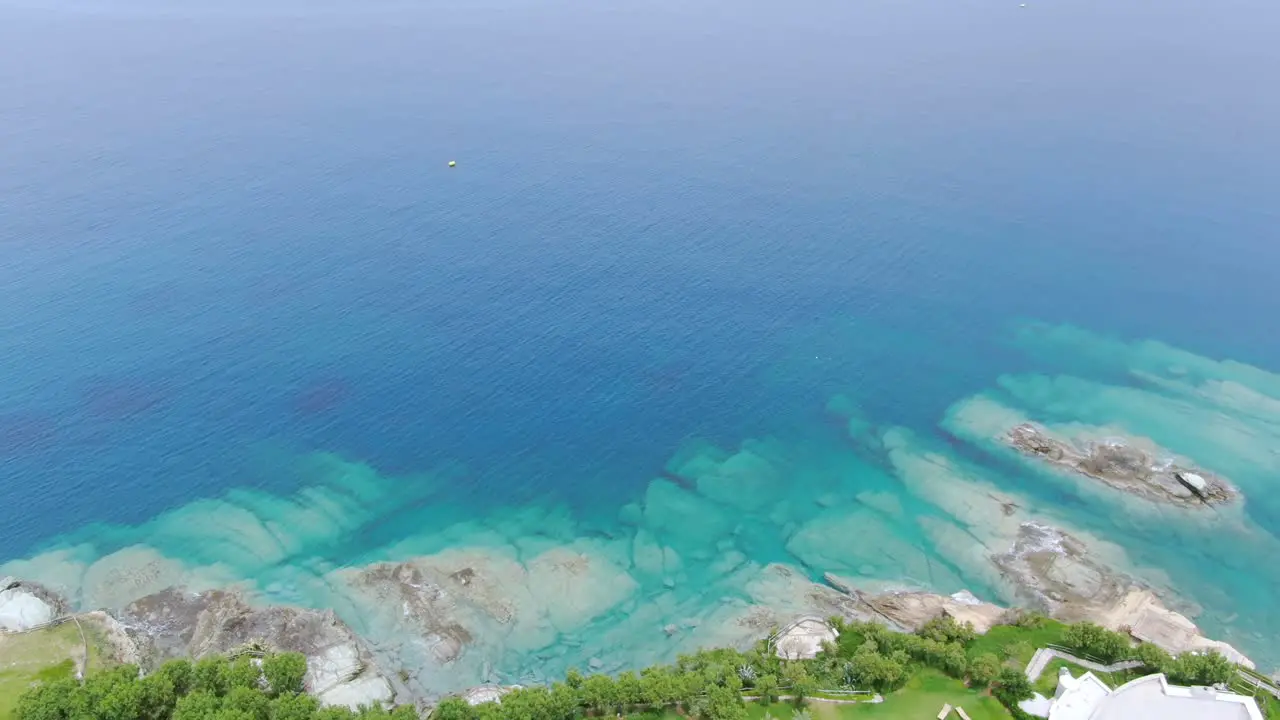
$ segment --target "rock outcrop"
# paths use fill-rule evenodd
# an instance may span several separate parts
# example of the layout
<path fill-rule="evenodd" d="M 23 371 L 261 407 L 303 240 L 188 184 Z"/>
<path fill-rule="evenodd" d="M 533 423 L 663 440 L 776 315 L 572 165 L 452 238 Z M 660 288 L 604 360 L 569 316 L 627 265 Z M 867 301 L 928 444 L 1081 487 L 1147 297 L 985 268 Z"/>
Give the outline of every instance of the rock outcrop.
<path fill-rule="evenodd" d="M 65 610 L 65 601 L 56 594 L 35 583 L 24 582 L 13 578 L 0 578 L 0 631 L 21 632 L 47 623 L 63 614 Z"/>
<path fill-rule="evenodd" d="M 1129 633 L 1138 639 L 1154 643 L 1173 653 L 1214 649 L 1240 664 L 1253 668 L 1255 664 L 1230 645 L 1205 638 L 1195 624 L 1183 615 L 1166 607 L 1154 592 L 1132 578 L 1108 566 L 1089 552 L 1089 548 L 1077 538 L 1056 528 L 1027 521 L 1020 526 L 1017 541 L 1009 551 L 992 559 L 1018 591 L 1025 603 L 1065 622 L 1090 621 L 1111 629 Z"/>
<path fill-rule="evenodd" d="M 970 623 L 978 633 L 984 633 L 1000 622 L 1007 612 L 1006 608 L 982 601 L 967 591 L 961 591 L 951 595 L 943 595 L 915 590 L 893 590 L 877 593 L 869 593 L 859 589 L 855 582 L 827 572 L 824 578 L 829 585 L 854 598 L 864 607 L 866 613 L 900 631 L 914 631 L 930 620 L 939 617 L 951 617 L 957 621 Z"/>
<path fill-rule="evenodd" d="M 1008 443 L 1025 454 L 1042 460 L 1047 463 L 1099 480 L 1109 486 L 1153 501 L 1192 507 L 1203 507 L 1231 502 L 1239 497 L 1239 491 L 1222 477 L 1202 469 L 1184 466 L 1156 457 L 1153 451 L 1145 450 L 1133 443 L 1119 440 L 1092 441 L 1078 445 L 1053 436 L 1043 428 L 1025 423 L 1010 429 L 1005 437 Z"/>
<path fill-rule="evenodd" d="M 181 588 L 171 588 L 130 603 L 119 617 L 138 647 L 144 668 L 176 657 L 198 658 L 250 648 L 299 652 L 307 657 L 306 687 L 324 703 L 354 707 L 375 702 L 390 702 L 395 696 L 392 680 L 382 675 L 364 642 L 331 611 L 321 612 L 286 606 L 251 607 L 239 593 L 226 591 L 188 592 Z"/>
<path fill-rule="evenodd" d="M 473 706 L 500 701 L 503 696 L 512 691 L 522 686 L 516 685 L 507 686 L 487 684 L 467 689 L 461 696 L 468 704 Z"/>

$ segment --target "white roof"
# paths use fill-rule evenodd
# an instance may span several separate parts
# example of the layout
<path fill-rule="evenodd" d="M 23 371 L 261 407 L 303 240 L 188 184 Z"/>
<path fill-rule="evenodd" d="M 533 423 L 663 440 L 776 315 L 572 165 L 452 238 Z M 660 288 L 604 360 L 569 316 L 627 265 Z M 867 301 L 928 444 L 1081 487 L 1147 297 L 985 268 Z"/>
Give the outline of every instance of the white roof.
<path fill-rule="evenodd" d="M 1217 720 L 1263 720 L 1260 710 L 1253 698 L 1207 688 L 1169 685 L 1164 675 L 1156 674 L 1132 681 L 1114 690 L 1090 720 Z"/>
<path fill-rule="evenodd" d="M 1110 694 L 1110 688 L 1089 671 L 1077 679 L 1067 673 L 1061 674 L 1054 701 L 1049 711 L 1048 720 L 1090 720 L 1096 710 Z M 1131 717 L 1124 720 L 1136 720 Z"/>
<path fill-rule="evenodd" d="M 1134 680 L 1113 690 L 1089 672 L 1076 679 L 1064 672 L 1060 677 L 1058 690 L 1048 713 L 1049 720 L 1264 720 L 1254 698 L 1209 688 L 1170 685 L 1163 674 L 1155 674 Z"/>

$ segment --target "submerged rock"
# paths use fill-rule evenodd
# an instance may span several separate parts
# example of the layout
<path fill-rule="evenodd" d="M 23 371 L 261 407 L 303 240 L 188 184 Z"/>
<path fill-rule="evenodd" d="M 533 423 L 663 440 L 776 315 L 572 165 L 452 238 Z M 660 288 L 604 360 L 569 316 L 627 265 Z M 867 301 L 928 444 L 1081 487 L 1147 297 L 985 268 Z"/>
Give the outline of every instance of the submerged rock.
<path fill-rule="evenodd" d="M 1025 422 L 1010 429 L 1005 437 L 1008 443 L 1025 454 L 1038 458 L 1047 463 L 1096 479 L 1112 487 L 1153 501 L 1195 507 L 1227 503 L 1239 498 L 1239 491 L 1224 479 L 1207 471 L 1160 460 L 1152 453 L 1130 442 L 1115 440 L 1089 442 L 1079 446 L 1053 436 L 1044 429 Z"/>

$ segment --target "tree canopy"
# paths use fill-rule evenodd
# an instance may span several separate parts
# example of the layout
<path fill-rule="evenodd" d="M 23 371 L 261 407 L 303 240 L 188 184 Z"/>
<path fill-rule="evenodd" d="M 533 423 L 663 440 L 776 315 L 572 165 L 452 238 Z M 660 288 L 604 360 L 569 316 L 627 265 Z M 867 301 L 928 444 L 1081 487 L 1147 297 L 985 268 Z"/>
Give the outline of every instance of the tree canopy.
<path fill-rule="evenodd" d="M 72 678 L 36 685 L 19 698 L 14 720 L 345 720 L 383 718 L 406 720 L 418 717 L 411 706 L 390 711 L 374 707 L 357 712 L 342 708 L 320 708 L 316 699 L 303 693 L 303 680 L 306 670 L 306 657 L 293 652 L 266 656 L 259 662 L 244 657 L 233 661 L 223 657 L 170 661 L 143 678 L 135 665 L 125 665 L 90 676 L 83 684 Z"/>

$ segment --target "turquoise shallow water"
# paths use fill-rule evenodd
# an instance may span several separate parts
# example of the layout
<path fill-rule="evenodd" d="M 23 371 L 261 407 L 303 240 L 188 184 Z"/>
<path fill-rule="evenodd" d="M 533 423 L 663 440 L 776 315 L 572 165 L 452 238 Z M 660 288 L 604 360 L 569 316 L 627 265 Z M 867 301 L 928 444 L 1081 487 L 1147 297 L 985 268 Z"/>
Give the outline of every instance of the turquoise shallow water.
<path fill-rule="evenodd" d="M 0 4 L 0 118 L 13 163 L 0 171 L 4 198 L 0 375 L 0 571 L 54 583 L 84 606 L 115 606 L 171 584 L 246 583 L 264 599 L 333 608 L 373 639 L 394 645 L 400 610 L 350 588 L 351 567 L 427 556 L 442 569 L 484 564 L 521 620 L 503 625 L 472 617 L 480 642 L 432 683 L 437 687 L 558 672 L 596 657 L 608 668 L 639 664 L 727 636 L 750 603 L 790 606 L 798 586 L 761 568 L 783 562 L 803 580 L 830 571 L 875 583 L 906 583 L 1009 601 L 982 552 L 1010 542 L 989 495 L 1013 496 L 1026 513 L 1091 538 L 1120 568 L 1172 593 L 1206 630 L 1272 666 L 1280 507 L 1268 492 L 1280 462 L 1280 347 L 1265 322 L 1276 315 L 1277 100 L 1248 69 L 1280 61 L 1266 28 L 1280 16 L 1257 3 L 1122 8 L 1098 1 L 1029 9 L 973 1 L 899 8 L 817 3 L 797 11 L 666 2 L 639 9 L 544 4 L 102 5 Z M 1232 479 L 1246 494 L 1244 508 L 1192 515 L 1157 508 L 1027 464 L 992 441 L 1004 426 L 1027 418 L 1080 437 L 1133 433 Z"/>

